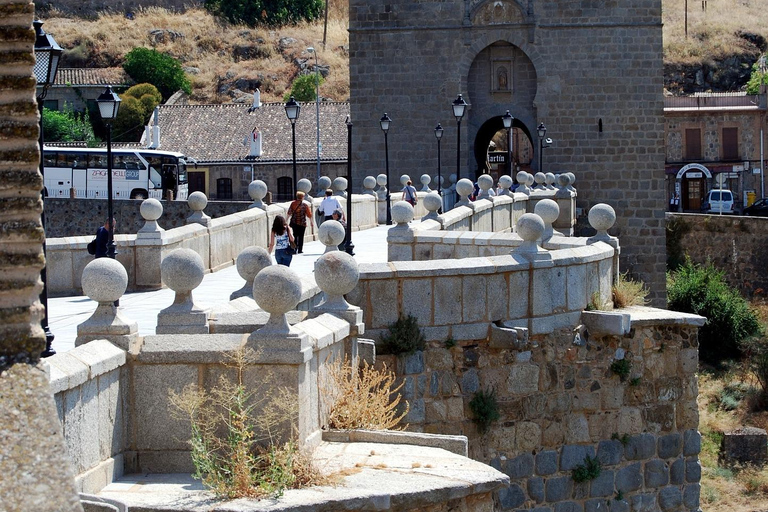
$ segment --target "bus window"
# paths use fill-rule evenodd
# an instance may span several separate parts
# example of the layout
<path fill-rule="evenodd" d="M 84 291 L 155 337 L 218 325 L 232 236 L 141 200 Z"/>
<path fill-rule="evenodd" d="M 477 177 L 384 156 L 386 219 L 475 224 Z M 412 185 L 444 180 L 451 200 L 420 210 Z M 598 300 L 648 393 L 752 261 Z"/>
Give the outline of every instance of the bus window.
<path fill-rule="evenodd" d="M 178 183 L 181 184 L 185 184 L 188 182 L 187 171 L 186 165 L 182 164 L 178 164 Z"/>
<path fill-rule="evenodd" d="M 113 169 L 125 169 L 126 167 L 125 161 L 125 157 L 122 155 L 113 155 Z"/>
<path fill-rule="evenodd" d="M 57 157 L 55 166 L 64 168 L 69 167 L 68 163 L 67 162 L 67 158 L 68 154 L 63 152 L 57 154 Z"/>
<path fill-rule="evenodd" d="M 66 160 L 66 167 L 71 168 L 77 168 L 78 165 L 80 165 L 80 162 L 87 161 L 87 153 L 70 152 L 65 154 Z"/>
<path fill-rule="evenodd" d="M 142 161 L 134 154 L 129 154 L 124 156 L 125 169 L 138 170 L 144 170 L 144 166 Z"/>
<path fill-rule="evenodd" d="M 44 154 L 44 166 L 47 167 L 54 167 L 56 162 L 56 157 L 57 159 L 56 153 L 48 151 L 47 150 Z"/>
<path fill-rule="evenodd" d="M 72 167 L 78 169 L 85 169 L 88 167 L 89 157 L 89 153 L 76 153 L 74 160 L 72 163 Z"/>
<path fill-rule="evenodd" d="M 90 154 L 89 157 L 88 168 L 106 168 L 106 156 L 101 154 Z"/>

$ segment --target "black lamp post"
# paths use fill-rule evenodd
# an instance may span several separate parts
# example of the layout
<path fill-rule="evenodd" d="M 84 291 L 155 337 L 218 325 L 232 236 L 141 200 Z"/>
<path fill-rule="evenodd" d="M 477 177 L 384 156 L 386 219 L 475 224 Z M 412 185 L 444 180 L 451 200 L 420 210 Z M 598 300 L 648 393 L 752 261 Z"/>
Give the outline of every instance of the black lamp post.
<path fill-rule="evenodd" d="M 434 131 L 437 142 L 438 170 L 438 192 L 442 197 L 442 188 L 441 181 L 442 183 L 441 172 L 441 139 L 443 135 L 444 131 L 440 123 L 438 123 Z"/>
<path fill-rule="evenodd" d="M 115 260 L 116 252 L 114 238 L 113 203 L 113 182 L 112 169 L 113 163 L 111 147 L 111 123 L 117 116 L 121 100 L 117 94 L 112 91 L 111 86 L 107 86 L 105 90 L 96 100 L 99 107 L 101 117 L 105 122 L 107 132 L 107 163 L 108 203 L 108 216 L 109 236 L 107 256 Z"/>
<path fill-rule="evenodd" d="M 43 110 L 44 100 L 50 86 L 54 83 L 59 61 L 64 50 L 56 42 L 52 36 L 45 33 L 42 28 L 43 21 L 35 20 L 33 24 L 36 35 L 34 50 L 35 59 L 34 72 L 37 84 L 44 86 L 37 100 L 40 117 L 39 135 L 40 157 L 40 172 L 44 179 L 44 144 L 43 121 Z M 50 357 L 56 353 L 52 346 L 54 336 L 49 329 L 47 290 L 47 273 L 45 265 L 41 271 L 41 277 L 43 288 L 39 296 L 42 305 L 44 309 L 44 316 L 41 323 L 46 339 L 46 349 L 41 353 L 41 357 Z M 44 207 L 41 216 L 41 224 L 44 232 L 45 228 Z M 42 245 L 44 256 L 46 252 L 45 238 Z M 43 202 L 46 194 L 44 186 L 42 193 Z"/>
<path fill-rule="evenodd" d="M 457 183 L 461 176 L 460 152 L 461 142 L 460 131 L 461 121 L 464 115 L 467 104 L 464 100 L 461 94 L 459 94 L 456 100 L 453 101 L 452 106 L 454 115 L 457 121 L 457 164 L 456 175 Z"/>
<path fill-rule="evenodd" d="M 350 256 L 354 256 L 354 246 L 351 235 L 352 231 L 352 167 L 351 160 L 352 132 L 353 124 L 349 115 L 348 114 L 345 121 L 347 128 L 347 140 L 348 148 L 347 155 L 348 159 L 347 172 L 347 179 L 348 183 L 347 192 L 347 213 L 346 217 L 347 219 L 345 237 L 345 250 Z"/>
<path fill-rule="evenodd" d="M 537 132 L 539 139 L 539 167 L 538 171 L 543 173 L 543 149 L 549 147 L 553 141 L 551 139 L 545 138 L 547 130 L 544 124 L 541 122 L 537 128 Z"/>
<path fill-rule="evenodd" d="M 292 135 L 292 145 L 293 167 L 293 193 L 295 197 L 297 189 L 297 177 L 296 154 L 296 142 L 295 125 L 300 113 L 300 105 L 295 100 L 292 95 L 289 100 L 285 105 L 285 111 L 287 118 L 291 121 Z"/>
<path fill-rule="evenodd" d="M 514 118 L 513 118 L 508 109 L 502 117 L 503 124 L 507 132 L 508 139 L 507 142 L 507 174 L 511 176 L 512 157 L 513 154 L 512 145 L 513 144 L 511 131 Z"/>
<path fill-rule="evenodd" d="M 390 192 L 391 185 L 389 177 L 388 148 L 388 131 L 390 126 L 391 120 L 385 112 L 380 121 L 380 126 L 384 134 L 385 144 L 385 164 L 387 184 L 386 203 L 386 225 L 391 225 L 392 223 L 391 215 Z"/>

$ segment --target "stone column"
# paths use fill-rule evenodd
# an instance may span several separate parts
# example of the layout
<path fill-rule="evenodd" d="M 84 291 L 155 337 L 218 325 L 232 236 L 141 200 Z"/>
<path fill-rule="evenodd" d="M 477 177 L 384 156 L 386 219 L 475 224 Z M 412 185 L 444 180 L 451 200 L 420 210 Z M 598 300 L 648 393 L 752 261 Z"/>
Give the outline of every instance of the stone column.
<path fill-rule="evenodd" d="M 230 301 L 241 297 L 248 297 L 253 298 L 253 283 L 254 279 L 259 272 L 273 263 L 270 255 L 265 248 L 255 246 L 250 246 L 241 251 L 236 260 L 236 266 L 239 275 L 246 281 L 242 288 L 234 292 L 230 296 Z"/>
<path fill-rule="evenodd" d="M 163 283 L 176 292 L 174 303 L 161 311 L 158 315 L 157 334 L 205 334 L 209 332 L 208 322 L 209 312 L 195 304 L 192 292 L 202 281 L 204 274 L 204 269 L 202 259 L 196 252 L 190 249 L 176 249 L 167 255 L 161 265 L 161 274 Z"/>
<path fill-rule="evenodd" d="M 204 213 L 204 209 L 207 205 L 208 200 L 204 193 L 197 191 L 189 195 L 187 202 L 189 206 L 193 211 L 193 214 L 186 219 L 186 224 L 197 223 L 207 227 L 210 226 L 210 217 Z"/>
<path fill-rule="evenodd" d="M 615 251 L 613 259 L 613 270 L 612 283 L 617 281 L 619 274 L 619 263 L 620 247 L 618 238 L 610 236 L 607 231 L 615 224 L 616 218 L 616 214 L 613 208 L 607 204 L 601 203 L 592 207 L 588 214 L 588 220 L 590 224 L 598 233 L 588 239 L 588 243 L 604 242 L 614 247 Z"/>

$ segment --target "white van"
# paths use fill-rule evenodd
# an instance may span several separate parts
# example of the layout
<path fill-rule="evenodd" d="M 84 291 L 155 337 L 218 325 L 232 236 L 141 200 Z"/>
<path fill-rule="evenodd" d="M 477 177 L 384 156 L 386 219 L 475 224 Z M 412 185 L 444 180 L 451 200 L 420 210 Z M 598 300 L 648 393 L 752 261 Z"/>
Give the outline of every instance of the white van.
<path fill-rule="evenodd" d="M 713 189 L 708 192 L 704 205 L 704 209 L 710 213 L 714 214 L 721 213 L 733 213 L 734 197 L 732 191 L 725 189 Z"/>

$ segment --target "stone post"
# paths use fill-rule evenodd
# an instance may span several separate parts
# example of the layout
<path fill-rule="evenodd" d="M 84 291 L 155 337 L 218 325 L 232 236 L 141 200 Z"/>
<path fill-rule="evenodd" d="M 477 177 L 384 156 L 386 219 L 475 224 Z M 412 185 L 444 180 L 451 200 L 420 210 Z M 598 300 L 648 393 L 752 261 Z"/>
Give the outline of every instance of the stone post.
<path fill-rule="evenodd" d="M 545 243 L 551 239 L 553 235 L 561 236 L 561 234 L 553 230 L 552 223 L 558 219 L 560 213 L 558 204 L 554 200 L 548 199 L 543 199 L 538 201 L 534 208 L 534 214 L 539 215 L 543 220 L 545 227 L 541 241 Z"/>
<path fill-rule="evenodd" d="M 330 178 L 326 176 L 321 176 L 318 181 L 317 186 L 318 188 L 316 196 L 321 198 L 325 197 L 325 191 L 332 187 L 332 182 Z"/>
<path fill-rule="evenodd" d="M 394 226 L 389 229 L 387 234 L 388 252 L 388 261 L 413 261 L 413 252 L 414 234 L 409 224 L 414 217 L 414 207 L 405 201 L 398 201 L 392 207 L 391 213 Z"/>
<path fill-rule="evenodd" d="M 248 208 L 259 208 L 266 211 L 268 206 L 263 201 L 264 197 L 266 197 L 268 190 L 266 183 L 260 180 L 253 180 L 248 187 L 248 193 L 253 202 Z"/>
<path fill-rule="evenodd" d="M 162 257 L 164 229 L 158 225 L 157 220 L 163 214 L 163 206 L 159 200 L 151 198 L 143 201 L 140 207 L 140 213 L 146 222 L 142 228 L 138 231 L 135 242 L 135 254 L 136 262 L 134 279 L 137 287 L 161 288 L 160 265 Z"/>
<path fill-rule="evenodd" d="M 545 181 L 546 177 L 544 173 L 542 172 L 537 172 L 534 176 L 535 186 L 536 190 L 544 190 L 545 188 Z"/>
<path fill-rule="evenodd" d="M 550 172 L 549 172 L 545 174 L 545 183 L 547 190 L 556 190 L 555 184 L 556 180 L 556 178 L 554 174 Z"/>
<path fill-rule="evenodd" d="M 592 207 L 588 214 L 588 220 L 590 224 L 598 233 L 588 239 L 588 243 L 604 242 L 614 247 L 615 251 L 613 259 L 613 274 L 612 278 L 614 283 L 618 279 L 619 271 L 619 263 L 620 247 L 618 238 L 610 236 L 607 231 L 615 224 L 616 218 L 616 214 L 613 208 L 607 204 L 601 203 Z"/>
<path fill-rule="evenodd" d="M 333 220 L 328 220 L 323 223 L 318 230 L 318 238 L 326 247 L 325 253 L 339 250 L 339 246 L 343 241 L 345 237 L 345 229 L 340 222 Z"/>
<path fill-rule="evenodd" d="M 471 206 L 471 202 L 469 200 L 469 195 L 471 195 L 474 190 L 474 186 L 471 180 L 464 178 L 460 179 L 456 185 L 456 191 L 460 197 L 460 200 L 456 202 L 455 207 L 464 206 Z"/>
<path fill-rule="evenodd" d="M 570 178 L 567 173 L 563 173 L 557 176 L 557 181 L 559 188 L 555 193 L 555 199 L 560 209 L 560 215 L 558 219 L 553 226 L 566 236 L 573 236 L 573 230 L 575 223 L 575 194 L 569 191 L 568 187 L 570 183 Z"/>
<path fill-rule="evenodd" d="M 162 216 L 163 210 L 162 204 L 158 199 L 150 198 L 143 201 L 140 207 L 140 213 L 145 221 L 144 227 L 140 228 L 137 234 L 137 238 L 161 239 L 165 230 L 157 224 L 157 220 Z"/>
<path fill-rule="evenodd" d="M 519 185 L 515 192 L 523 193 L 529 196 L 531 192 L 527 184 L 529 175 L 526 171 L 521 171 L 517 173 L 516 178 Z"/>
<path fill-rule="evenodd" d="M 210 226 L 211 218 L 207 215 L 203 211 L 207 205 L 208 200 L 204 193 L 197 191 L 189 195 L 187 202 L 190 208 L 193 212 L 186 220 L 186 224 L 190 224 L 195 223 L 200 224 L 206 227 Z"/>
<path fill-rule="evenodd" d="M 304 178 L 297 181 L 297 191 L 302 191 L 305 195 L 304 200 L 312 204 L 313 198 L 310 193 L 312 186 L 310 180 Z"/>
<path fill-rule="evenodd" d="M 81 280 L 84 293 L 90 298 L 98 303 L 97 308 L 89 319 L 77 326 L 77 337 L 75 341 L 75 347 L 97 339 L 106 339 L 125 351 L 132 353 L 138 353 L 140 346 L 137 323 L 125 319 L 115 304 L 125 292 L 128 282 L 128 275 L 122 264 L 110 258 L 99 258 L 92 261 L 84 268 Z"/>
<path fill-rule="evenodd" d="M 499 196 L 505 196 L 510 195 L 510 189 L 513 184 L 513 181 L 511 177 L 507 175 L 502 175 L 499 179 L 498 184 L 501 190 L 498 193 Z"/>
<path fill-rule="evenodd" d="M 479 189 L 480 189 L 478 194 L 477 199 L 490 199 L 491 196 L 489 191 L 493 188 L 493 178 L 487 174 L 483 174 L 478 177 L 477 181 Z"/>
<path fill-rule="evenodd" d="M 377 183 L 380 187 L 376 190 L 377 198 L 377 219 L 379 224 L 386 224 L 386 212 L 387 190 L 388 185 L 386 174 L 379 174 L 376 179 Z"/>
<path fill-rule="evenodd" d="M 194 250 L 183 248 L 172 251 L 161 263 L 161 277 L 163 282 L 176 293 L 173 304 L 158 313 L 157 334 L 207 334 L 209 330 L 208 323 L 209 313 L 194 303 L 192 292 L 202 281 L 204 274 L 203 260 Z"/>
<path fill-rule="evenodd" d="M 431 182 L 431 178 L 428 174 L 424 174 L 420 177 L 420 181 L 422 185 L 422 187 L 421 191 L 424 192 L 431 192 L 429 185 Z"/>
<path fill-rule="evenodd" d="M 376 196 L 374 189 L 376 186 L 376 178 L 372 176 L 366 176 L 363 181 L 364 190 L 363 194 Z"/>
<path fill-rule="evenodd" d="M 530 261 L 551 260 L 551 256 L 549 252 L 539 246 L 538 243 L 544 233 L 545 227 L 544 221 L 538 215 L 531 213 L 526 213 L 521 216 L 516 225 L 516 233 L 523 239 L 523 243 L 517 248 L 510 252 L 514 255 L 520 255 Z"/>
<path fill-rule="evenodd" d="M 264 248 L 257 246 L 249 246 L 242 250 L 236 260 L 236 266 L 238 274 L 246 281 L 242 288 L 233 292 L 230 296 L 230 300 L 234 300 L 240 297 L 248 297 L 253 298 L 253 280 L 260 271 L 273 264 L 270 254 Z"/>
<path fill-rule="evenodd" d="M 576 197 L 577 196 L 577 192 L 573 184 L 574 183 L 576 178 L 574 173 L 570 172 L 567 173 L 570 181 L 567 186 L 568 190 Z"/>
<path fill-rule="evenodd" d="M 423 204 L 428 213 L 422 217 L 421 221 L 431 220 L 440 221 L 439 217 L 438 212 L 441 207 L 442 199 L 440 195 L 437 192 L 433 191 L 426 195 L 423 199 Z"/>
<path fill-rule="evenodd" d="M 338 177 L 333 180 L 332 185 L 332 189 L 334 193 L 333 195 L 336 196 L 346 198 L 347 196 L 348 180 L 344 177 Z"/>

